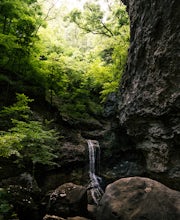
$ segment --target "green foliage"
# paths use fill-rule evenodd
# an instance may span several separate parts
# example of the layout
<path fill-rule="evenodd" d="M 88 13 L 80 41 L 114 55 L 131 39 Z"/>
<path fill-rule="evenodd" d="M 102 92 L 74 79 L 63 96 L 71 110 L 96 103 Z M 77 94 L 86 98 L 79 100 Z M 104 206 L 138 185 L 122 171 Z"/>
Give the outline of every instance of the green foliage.
<path fill-rule="evenodd" d="M 54 147 L 57 142 L 57 137 L 58 135 L 56 131 L 52 129 L 50 130 L 41 122 L 29 120 L 29 113 L 30 109 L 28 105 L 32 100 L 23 94 L 17 94 L 17 102 L 10 107 L 6 107 L 0 112 L 3 116 L 5 115 L 11 117 L 12 122 L 12 126 L 8 131 L 0 133 L 0 156 L 5 157 L 9 157 L 12 155 L 16 155 L 18 164 L 22 166 L 26 163 L 30 161 L 34 165 L 38 163 L 51 165 L 54 164 L 53 160 L 56 156 L 53 152 Z M 21 118 L 23 120 L 17 120 L 17 118 Z M 24 120 L 26 121 L 21 121 Z"/>
<path fill-rule="evenodd" d="M 112 92 L 116 92 L 123 72 L 126 61 L 128 47 L 129 45 L 129 19 L 124 5 L 118 1 L 114 1 L 114 3 L 108 5 L 108 10 L 105 12 L 103 12 L 98 2 L 93 3 L 89 1 L 84 5 L 84 9 L 82 11 L 76 9 L 70 13 L 67 18 L 70 22 L 74 22 L 80 28 L 87 33 L 91 33 L 101 36 L 96 38 L 96 45 L 99 45 L 93 51 L 95 58 L 89 62 L 87 70 L 84 74 L 85 80 L 83 81 L 83 85 L 86 85 L 88 89 L 93 92 L 93 94 L 99 95 L 102 102 L 105 102 L 108 94 Z"/>
<path fill-rule="evenodd" d="M 40 8 L 38 5 L 37 1 L 12 0 L 1 0 L 0 5 L 0 56 L 0 68 L 6 69 L 13 72 L 20 72 L 24 74 L 27 70 L 27 69 L 32 68 L 29 62 L 30 60 L 30 56 L 34 50 L 34 44 L 37 40 L 37 31 L 39 27 L 43 22 L 41 18 Z"/>
<path fill-rule="evenodd" d="M 100 5 L 98 1 L 87 1 L 82 10 L 77 9 L 70 13 L 65 6 L 68 2 L 64 1 L 64 6 L 58 9 L 45 1 L 42 3 L 45 10 L 43 15 L 39 1 L 34 0 L 2 0 L 0 3 L 0 67 L 1 71 L 0 80 L 5 88 L 3 91 L 6 95 L 7 99 L 11 95 L 10 91 L 16 91 L 20 93 L 31 94 L 31 97 L 39 97 L 48 101 L 51 105 L 55 105 L 59 110 L 62 115 L 75 118 L 87 118 L 92 116 L 100 116 L 103 102 L 105 102 L 108 94 L 117 91 L 126 60 L 129 41 L 129 19 L 124 6 L 118 0 L 112 1 L 106 1 L 108 4 L 105 11 Z M 4 129 L 12 126 L 11 117 L 14 113 L 14 119 L 24 121 L 28 120 L 29 114 L 25 114 L 28 109 L 23 109 L 17 105 L 7 109 L 5 107 L 0 114 L 0 127 Z M 47 20 L 47 27 L 43 26 Z"/>
<path fill-rule="evenodd" d="M 42 164 L 47 164 L 49 165 L 56 164 L 52 162 L 55 157 L 56 159 L 56 156 L 52 153 L 54 145 L 57 144 L 57 132 L 54 131 L 56 130 L 48 130 L 43 126 L 41 122 L 35 121 L 24 122 L 22 121 L 13 120 L 14 127 L 10 129 L 11 134 L 14 135 L 21 135 L 22 138 L 19 143 L 22 146 L 20 151 L 19 152 L 18 162 L 19 161 L 31 160 L 33 164 L 39 163 Z"/>
<path fill-rule="evenodd" d="M 110 24 L 105 23 L 103 17 L 104 19 L 104 15 L 99 4 L 95 4 L 90 2 L 86 2 L 84 6 L 84 10 L 83 13 L 80 11 L 76 9 L 70 13 L 69 18 L 70 22 L 75 22 L 78 26 L 80 28 L 84 30 L 88 33 L 99 34 L 104 35 L 108 37 L 112 37 L 113 36 L 113 32 L 111 31 Z"/>
<path fill-rule="evenodd" d="M 117 1 L 115 0 L 113 4 L 112 5 L 108 5 L 109 10 L 107 10 L 104 13 L 98 1 L 94 3 L 91 2 L 93 1 L 87 1 L 84 5 L 83 11 L 76 9 L 74 9 L 68 16 L 64 17 L 71 22 L 74 22 L 78 27 L 82 29 L 88 33 L 91 33 L 101 35 L 108 37 L 118 36 L 120 33 L 120 28 L 125 25 L 129 25 L 129 19 L 125 9 L 125 6 L 122 5 L 121 1 Z"/>
<path fill-rule="evenodd" d="M 1 132 L 0 135 L 0 156 L 5 157 L 9 157 L 12 155 L 16 155 L 18 164 L 21 166 L 30 161 L 34 164 L 40 163 L 41 164 L 53 165 L 54 164 L 53 159 L 56 158 L 55 154 L 52 152 L 54 147 L 57 142 L 57 132 L 54 131 L 56 130 L 48 130 L 43 126 L 41 122 L 33 121 L 25 122 L 21 121 L 13 120 L 14 127 L 13 127 L 6 132 Z"/>
<path fill-rule="evenodd" d="M 34 100 L 33 99 L 29 99 L 25 94 L 18 94 L 17 92 L 16 97 L 17 101 L 12 106 L 8 107 L 4 107 L 2 111 L 1 109 L 0 116 L 1 117 L 6 117 L 6 118 L 8 117 L 16 119 L 23 118 L 21 119 L 26 119 L 27 117 L 30 113 L 30 107 L 27 105 Z"/>
<path fill-rule="evenodd" d="M 24 136 L 23 134 L 17 133 L 11 134 L 13 133 L 7 132 L 1 132 L 0 135 L 0 156 L 6 157 L 10 157 L 12 155 L 20 156 L 20 154 L 19 152 L 22 148 L 21 141 L 23 140 Z"/>
<path fill-rule="evenodd" d="M 103 88 L 101 92 L 100 92 L 101 94 L 102 102 L 106 102 L 106 97 L 107 99 L 108 94 L 115 92 L 117 92 L 119 86 L 119 82 L 116 80 L 115 80 L 111 82 L 107 82 L 103 84 Z"/>
<path fill-rule="evenodd" d="M 11 127 L 12 126 L 12 122 L 11 119 L 24 120 L 28 120 L 29 117 L 31 112 L 29 107 L 28 104 L 33 101 L 33 99 L 29 99 L 26 95 L 17 93 L 16 96 L 17 102 L 12 105 L 8 107 L 4 107 L 0 112 L 0 119 L 1 125 L 0 127 L 6 129 Z M 12 138 L 12 139 L 16 140 L 16 137 Z M 7 138 L 8 140 L 8 137 Z"/>

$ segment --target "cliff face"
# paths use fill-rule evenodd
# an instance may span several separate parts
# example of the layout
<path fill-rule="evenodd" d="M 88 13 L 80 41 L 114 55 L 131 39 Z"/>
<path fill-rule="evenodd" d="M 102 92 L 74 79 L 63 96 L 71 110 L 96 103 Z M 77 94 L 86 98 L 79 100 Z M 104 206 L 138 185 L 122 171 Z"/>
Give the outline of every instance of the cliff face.
<path fill-rule="evenodd" d="M 142 0 L 138 1 L 134 0 L 124 0 L 130 17 L 131 25 L 131 39 L 129 53 L 126 70 L 123 76 L 118 98 L 118 115 L 120 127 L 124 129 L 135 144 L 136 149 L 142 151 L 145 158 L 145 164 L 147 172 L 152 177 L 159 179 L 165 179 L 173 184 L 178 183 L 180 176 L 179 158 L 180 148 L 179 146 L 180 140 L 179 136 L 180 132 L 180 122 L 179 118 L 180 110 L 180 74 L 179 67 L 180 47 L 179 43 L 180 35 L 180 5 L 178 0 L 149 0 L 151 1 Z"/>

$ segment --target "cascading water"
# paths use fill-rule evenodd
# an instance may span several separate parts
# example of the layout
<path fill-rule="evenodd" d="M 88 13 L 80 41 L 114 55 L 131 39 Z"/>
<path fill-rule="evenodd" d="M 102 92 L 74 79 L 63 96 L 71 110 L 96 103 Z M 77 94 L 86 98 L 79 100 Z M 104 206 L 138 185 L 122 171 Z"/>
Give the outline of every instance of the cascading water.
<path fill-rule="evenodd" d="M 95 203 L 98 204 L 104 192 L 100 186 L 99 181 L 101 178 L 96 175 L 96 167 L 98 169 L 99 169 L 100 157 L 100 147 L 98 141 L 94 140 L 87 140 L 89 153 L 89 170 L 90 184 L 90 189 L 92 197 Z M 100 171 L 98 170 L 97 170 L 98 173 Z"/>

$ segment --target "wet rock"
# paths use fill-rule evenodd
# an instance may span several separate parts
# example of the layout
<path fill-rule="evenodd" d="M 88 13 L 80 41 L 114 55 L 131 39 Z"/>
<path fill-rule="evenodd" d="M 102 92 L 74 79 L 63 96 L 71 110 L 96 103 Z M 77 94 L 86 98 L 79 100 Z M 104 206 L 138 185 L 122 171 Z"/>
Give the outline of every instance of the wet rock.
<path fill-rule="evenodd" d="M 78 216 L 76 215 L 85 216 L 87 215 L 87 191 L 85 187 L 71 183 L 65 183 L 57 188 L 50 196 L 49 204 L 49 208 L 48 213 L 51 214 L 64 217 L 73 216 Z"/>
<path fill-rule="evenodd" d="M 85 182 L 86 180 L 86 176 L 88 175 L 87 171 L 88 157 L 88 153 L 87 144 L 86 140 L 81 138 L 77 133 L 76 140 L 72 139 L 72 141 L 68 140 L 64 140 L 61 144 L 61 146 L 56 153 L 57 157 L 56 162 L 58 165 L 58 167 L 52 167 L 49 171 L 45 173 L 41 176 L 41 172 L 40 175 L 40 180 L 38 180 L 42 183 L 43 189 L 43 190 L 48 191 L 53 189 L 65 183 L 66 182 L 74 182 L 77 184 L 81 184 Z"/>
<path fill-rule="evenodd" d="M 59 157 L 60 161 L 59 162 L 60 166 L 65 166 L 63 165 L 74 163 L 72 162 L 81 163 L 86 163 L 87 161 L 87 144 L 84 140 L 83 142 L 74 144 L 71 142 L 67 142 L 63 143 L 63 144 L 60 149 L 59 153 Z"/>
<path fill-rule="evenodd" d="M 158 220 L 163 219 L 170 220 L 176 220 L 180 218 L 180 192 L 171 189 L 156 181 L 147 178 L 135 177 L 130 177 L 121 179 L 107 186 L 105 193 L 97 209 L 97 220 L 115 220 L 119 219 L 126 220 L 138 220 L 142 219 L 151 220 Z"/>
<path fill-rule="evenodd" d="M 118 179 L 124 177 L 133 176 L 142 175 L 144 171 L 144 170 L 143 166 L 135 162 L 131 161 L 122 161 L 118 163 L 110 169 L 106 169 L 106 172 L 103 172 L 103 177 L 107 179 L 108 180 L 117 180 L 117 178 L 118 176 Z"/>
<path fill-rule="evenodd" d="M 179 53 L 178 48 L 180 36 L 179 14 L 180 6 L 178 0 L 161 0 L 157 1 L 153 0 L 148 2 L 144 0 L 137 1 L 133 0 L 124 0 L 124 3 L 127 4 L 131 23 L 130 27 L 131 31 L 130 45 L 128 59 L 126 69 L 123 75 L 119 93 L 117 98 L 118 102 L 118 109 L 119 127 L 124 130 L 129 137 L 134 143 L 136 149 L 141 149 L 145 159 L 144 167 L 146 167 L 147 175 L 151 177 L 155 177 L 169 186 L 179 189 L 180 183 L 180 175 L 178 175 L 180 150 L 179 146 L 180 134 L 180 127 L 179 123 L 180 115 L 180 86 L 179 63 Z M 176 179 L 171 177 L 176 175 Z M 121 132 L 117 135 L 121 136 Z"/>

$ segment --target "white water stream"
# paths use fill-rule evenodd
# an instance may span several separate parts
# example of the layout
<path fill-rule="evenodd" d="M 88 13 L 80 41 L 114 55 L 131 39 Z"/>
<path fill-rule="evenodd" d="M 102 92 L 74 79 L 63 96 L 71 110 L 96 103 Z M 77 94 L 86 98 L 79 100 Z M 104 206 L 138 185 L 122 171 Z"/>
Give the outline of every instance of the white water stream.
<path fill-rule="evenodd" d="M 100 147 L 98 141 L 94 140 L 87 140 L 89 153 L 89 170 L 90 184 L 90 189 L 92 197 L 95 203 L 98 204 L 104 192 L 100 186 L 99 181 L 101 178 L 96 175 L 96 171 L 97 172 L 99 172 L 100 156 Z M 97 168 L 97 171 L 96 170 Z"/>

